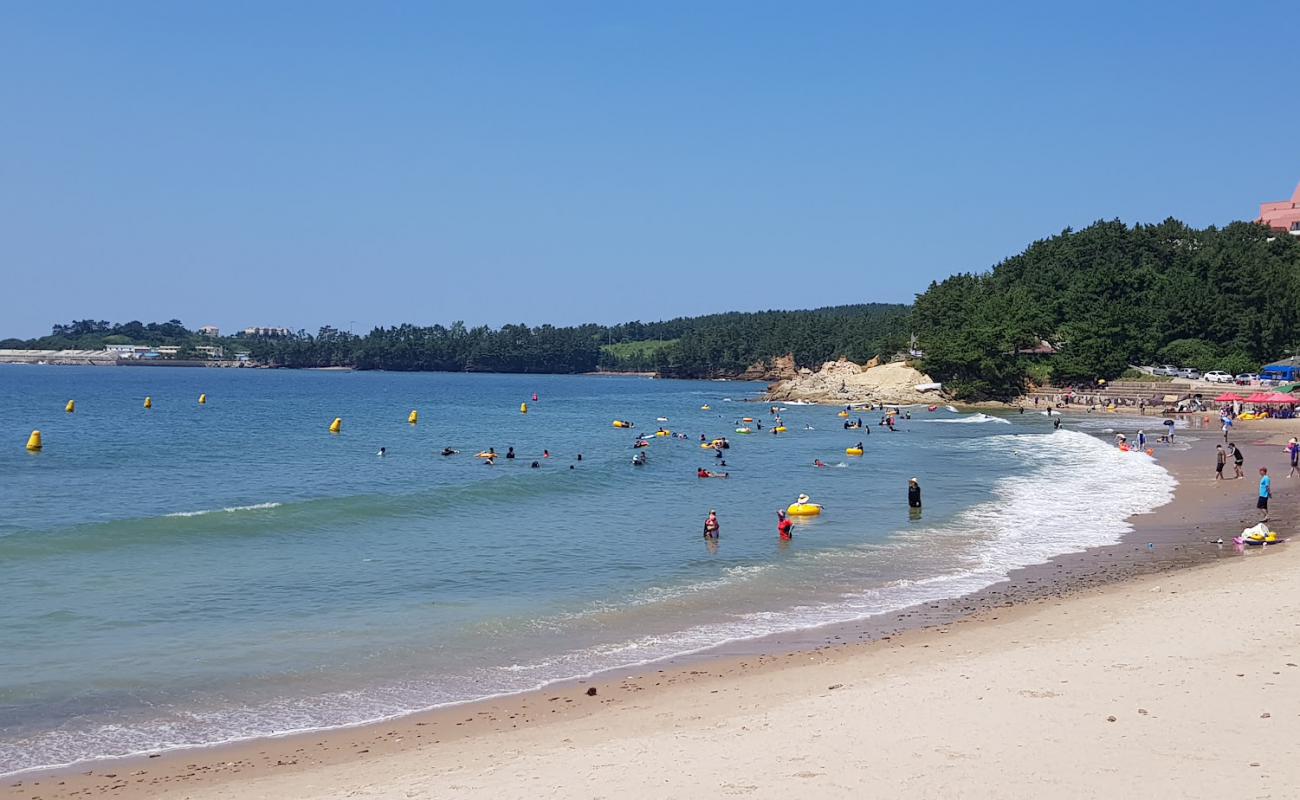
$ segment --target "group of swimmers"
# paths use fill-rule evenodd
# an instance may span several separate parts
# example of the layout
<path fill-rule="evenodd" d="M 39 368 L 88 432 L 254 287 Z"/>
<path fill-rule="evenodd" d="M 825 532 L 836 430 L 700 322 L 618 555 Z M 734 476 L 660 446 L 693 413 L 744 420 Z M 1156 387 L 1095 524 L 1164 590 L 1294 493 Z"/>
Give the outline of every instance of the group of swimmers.
<path fill-rule="evenodd" d="M 777 519 L 777 531 L 781 541 L 792 541 L 794 524 L 785 509 L 778 509 L 776 513 Z M 920 481 L 915 477 L 911 477 L 908 482 L 907 499 L 909 508 L 919 513 L 922 505 Z M 720 523 L 716 510 L 711 508 L 704 523 L 703 535 L 706 540 L 717 540 L 720 535 Z M 800 502 L 808 501 L 806 496 L 800 496 Z M 719 477 L 715 475 L 707 477 Z"/>

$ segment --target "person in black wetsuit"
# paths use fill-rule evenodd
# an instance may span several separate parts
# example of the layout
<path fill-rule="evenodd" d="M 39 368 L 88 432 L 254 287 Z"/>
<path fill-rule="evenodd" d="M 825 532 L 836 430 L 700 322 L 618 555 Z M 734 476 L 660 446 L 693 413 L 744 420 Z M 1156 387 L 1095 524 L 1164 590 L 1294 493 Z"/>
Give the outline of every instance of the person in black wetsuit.
<path fill-rule="evenodd" d="M 910 508 L 918 509 L 922 506 L 921 495 L 921 491 L 917 478 L 910 478 L 908 486 L 908 504 Z"/>

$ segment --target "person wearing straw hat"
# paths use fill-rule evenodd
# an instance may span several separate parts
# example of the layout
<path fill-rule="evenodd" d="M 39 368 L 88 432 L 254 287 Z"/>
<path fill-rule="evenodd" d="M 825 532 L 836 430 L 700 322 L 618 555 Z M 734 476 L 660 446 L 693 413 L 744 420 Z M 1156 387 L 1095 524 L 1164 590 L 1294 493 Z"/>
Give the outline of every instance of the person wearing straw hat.
<path fill-rule="evenodd" d="M 921 497 L 921 489 L 917 478 L 914 477 L 909 480 L 908 489 L 908 504 L 910 508 L 917 509 L 921 508 L 922 504 Z"/>

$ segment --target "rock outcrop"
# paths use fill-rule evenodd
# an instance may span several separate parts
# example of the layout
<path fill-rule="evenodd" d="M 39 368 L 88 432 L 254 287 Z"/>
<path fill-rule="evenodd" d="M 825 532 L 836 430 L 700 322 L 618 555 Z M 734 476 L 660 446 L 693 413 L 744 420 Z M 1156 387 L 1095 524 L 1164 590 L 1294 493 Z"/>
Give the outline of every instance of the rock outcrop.
<path fill-rule="evenodd" d="M 781 380 L 768 388 L 767 399 L 777 401 L 802 401 L 838 405 L 863 403 L 908 404 L 928 404 L 942 400 L 942 395 L 936 391 L 918 391 L 915 386 L 933 383 L 931 378 L 903 362 L 864 366 L 842 359 L 834 362 L 827 362 L 816 372 L 805 369 L 793 377 Z"/>

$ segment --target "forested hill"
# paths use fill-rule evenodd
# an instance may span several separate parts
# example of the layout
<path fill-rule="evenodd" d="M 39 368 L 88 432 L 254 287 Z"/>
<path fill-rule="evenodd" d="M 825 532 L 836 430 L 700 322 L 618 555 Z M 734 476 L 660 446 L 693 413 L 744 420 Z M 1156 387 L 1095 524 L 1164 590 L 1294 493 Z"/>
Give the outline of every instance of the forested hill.
<path fill-rule="evenodd" d="M 1199 231 L 1171 218 L 1160 224 L 1127 226 L 1120 222 L 1099 222 L 1078 232 L 1070 230 L 1037 242 L 983 274 L 959 274 L 932 285 L 916 298 L 912 320 L 929 374 L 962 397 L 1006 397 L 1020 393 L 1030 376 L 1060 383 L 1091 382 L 1120 376 L 1130 364 L 1169 363 L 1200 369 L 1242 372 L 1295 350 L 1300 340 L 1300 240 L 1245 221 Z M 1017 355 L 1017 351 L 1035 346 L 1045 340 L 1060 350 L 1049 357 Z"/>
<path fill-rule="evenodd" d="M 896 351 L 907 342 L 907 305 L 866 304 L 797 311 L 736 312 L 647 323 L 637 321 L 610 326 L 591 324 L 571 327 L 507 325 L 500 328 L 470 327 L 458 322 L 451 325 L 382 327 L 360 336 L 326 326 L 313 335 L 303 331 L 286 336 L 203 337 L 177 320 L 148 324 L 82 320 L 54 326 L 51 335 L 31 340 L 0 340 L 0 348 L 67 349 L 100 349 L 109 344 L 180 345 L 180 357 L 201 358 L 200 345 L 222 345 L 227 356 L 242 352 L 261 365 L 284 367 L 352 366 L 361 369 L 551 373 L 579 373 L 602 369 L 617 371 L 653 371 L 673 377 L 729 377 L 791 353 L 799 366 L 814 366 L 840 356 L 861 360 Z"/>

